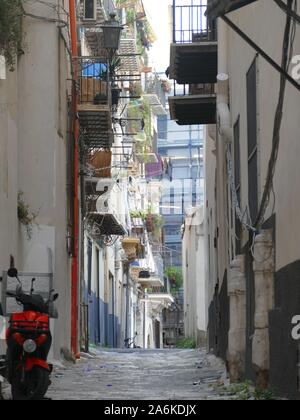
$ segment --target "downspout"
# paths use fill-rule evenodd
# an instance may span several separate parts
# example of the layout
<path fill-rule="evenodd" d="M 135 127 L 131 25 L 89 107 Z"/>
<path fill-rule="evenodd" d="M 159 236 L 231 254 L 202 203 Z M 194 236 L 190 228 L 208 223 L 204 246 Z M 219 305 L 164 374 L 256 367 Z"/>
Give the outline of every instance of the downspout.
<path fill-rule="evenodd" d="M 78 294 L 79 290 L 78 284 L 79 280 L 78 269 L 79 271 L 78 256 L 79 234 L 79 198 L 78 194 L 79 186 L 79 149 L 78 145 L 79 135 L 79 127 L 77 117 L 77 93 L 76 89 L 77 69 L 77 63 L 73 61 L 74 66 L 74 70 L 72 86 L 72 102 L 73 120 L 74 146 L 74 198 L 74 217 L 73 236 L 74 240 L 73 247 L 71 277 L 71 349 L 75 356 L 78 352 Z M 75 59 L 78 53 L 77 48 L 77 37 L 76 14 L 76 9 L 75 0 L 69 0 L 70 25 L 72 58 Z"/>
<path fill-rule="evenodd" d="M 217 152 L 217 181 L 219 186 L 218 191 L 218 198 L 219 204 L 217 220 L 217 225 L 219 228 L 226 225 L 226 219 L 227 209 L 226 205 L 227 201 L 228 183 L 225 183 L 224 174 L 228 169 L 222 166 L 226 164 L 227 160 L 226 157 L 228 145 L 232 140 L 231 117 L 229 106 L 229 88 L 228 61 L 227 28 L 223 21 L 218 18 L 218 69 L 219 73 L 217 77 L 217 126 L 218 134 L 216 146 Z M 227 257 L 227 236 L 224 229 L 219 229 L 219 234 L 218 238 L 219 246 L 224 252 L 219 253 L 218 260 L 218 278 L 223 279 L 224 272 L 228 266 Z"/>
<path fill-rule="evenodd" d="M 227 27 L 225 23 L 221 20 L 219 20 L 218 31 L 218 41 L 219 45 L 218 52 L 218 65 L 219 73 L 217 77 L 217 109 L 218 125 L 219 133 L 224 139 L 226 143 L 232 141 L 232 137 L 231 116 L 229 108 L 229 87 L 228 64 L 227 32 Z"/>

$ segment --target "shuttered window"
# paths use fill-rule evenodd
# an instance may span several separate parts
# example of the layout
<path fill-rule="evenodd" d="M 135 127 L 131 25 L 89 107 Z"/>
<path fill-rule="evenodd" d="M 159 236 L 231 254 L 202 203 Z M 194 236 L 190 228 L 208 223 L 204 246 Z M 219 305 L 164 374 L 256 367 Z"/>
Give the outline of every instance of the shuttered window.
<path fill-rule="evenodd" d="M 241 167 L 240 144 L 240 119 L 239 117 L 234 127 L 234 169 L 235 187 L 236 189 L 238 202 L 241 209 Z M 235 222 L 236 248 L 236 255 L 241 254 L 241 247 L 242 225 L 240 220 L 236 215 Z"/>
<path fill-rule="evenodd" d="M 88 247 L 87 251 L 88 255 L 88 292 L 90 296 L 92 293 L 92 254 L 93 246 L 91 241 L 89 239 L 88 241 Z"/>
<path fill-rule="evenodd" d="M 94 19 L 96 18 L 95 14 L 96 16 L 96 4 L 95 0 L 84 0 L 84 18 L 87 19 Z"/>
<path fill-rule="evenodd" d="M 249 208 L 252 225 L 255 222 L 258 215 L 258 155 L 257 132 L 257 60 L 255 60 L 251 66 L 247 74 L 247 121 L 248 143 L 248 176 L 249 198 Z"/>

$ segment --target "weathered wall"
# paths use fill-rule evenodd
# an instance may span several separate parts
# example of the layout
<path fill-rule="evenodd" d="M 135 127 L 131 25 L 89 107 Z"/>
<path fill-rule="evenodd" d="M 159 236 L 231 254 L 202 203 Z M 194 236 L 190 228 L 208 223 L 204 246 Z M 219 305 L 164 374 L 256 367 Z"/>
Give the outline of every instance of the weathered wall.
<path fill-rule="evenodd" d="M 1 239 L 0 244 L 0 277 L 2 277 L 2 272 L 9 267 L 10 259 L 10 255 L 13 254 L 18 257 L 16 250 L 17 248 L 18 234 L 17 203 L 18 193 L 18 125 L 17 120 L 18 116 L 17 109 L 17 95 L 18 91 L 17 84 L 17 72 L 10 72 L 6 71 L 6 79 L 0 81 L 0 129 L 1 133 L 0 138 L 0 232 Z M 4 352 L 4 335 L 0 336 L 0 354 Z M 4 318 L 0 321 L 3 325 L 3 334 L 5 329 Z M 1 292 L 1 281 L 0 283 L 0 294 Z"/>
<path fill-rule="evenodd" d="M 277 223 L 265 228 L 273 228 L 273 237 L 275 245 L 275 305 L 270 314 L 270 383 L 288 395 L 298 395 L 296 382 L 297 362 L 296 357 L 298 343 L 292 342 L 290 338 L 292 316 L 300 313 L 298 294 L 298 274 L 299 248 L 298 244 L 300 231 L 299 214 L 300 207 L 298 177 L 298 166 L 297 158 L 300 152 L 298 122 L 300 115 L 300 99 L 298 91 L 287 83 L 281 132 L 281 142 L 274 182 L 274 192 L 265 219 L 270 219 L 273 208 Z M 278 100 L 280 76 L 278 72 L 273 68 L 238 36 L 229 26 L 227 30 L 228 46 L 228 64 L 231 122 L 233 126 L 240 118 L 241 178 L 241 206 L 243 211 L 249 207 L 248 158 L 248 136 L 246 75 L 255 59 L 257 64 L 257 104 L 258 178 L 258 196 L 260 202 L 262 197 L 272 145 L 272 141 L 275 113 Z M 275 4 L 267 0 L 261 0 L 232 13 L 230 17 L 234 23 L 270 55 L 276 62 L 281 63 L 283 38 L 286 16 Z M 224 194 L 226 187 L 225 159 L 223 145 L 217 142 L 218 192 L 216 198 L 218 213 L 218 261 L 218 276 L 220 283 L 232 255 L 233 247 L 229 240 L 230 219 L 226 217 L 228 199 Z M 253 273 L 253 262 L 256 269 L 258 261 L 253 261 L 253 238 L 243 231 L 242 245 L 246 256 L 246 376 L 251 379 L 255 378 L 253 370 L 253 352 L 258 353 L 252 346 L 258 316 L 255 312 L 256 308 L 255 295 L 258 296 L 255 287 L 255 273 Z M 212 303 L 210 309 L 210 324 L 213 331 L 218 329 L 214 316 L 216 304 Z M 295 55 L 300 47 L 300 35 L 298 27 L 294 43 Z M 226 304 L 224 310 L 220 304 L 221 318 L 226 316 Z M 213 187 L 208 179 L 210 195 Z M 215 344 L 215 340 L 211 339 L 211 345 Z M 226 354 L 224 348 L 220 353 Z M 287 377 L 283 379 L 284 371 Z"/>
<path fill-rule="evenodd" d="M 35 222 L 40 226 L 29 243 L 24 237 L 24 233 L 20 230 L 19 253 L 19 268 L 24 271 L 39 271 L 48 272 L 50 263 L 46 256 L 51 250 L 54 278 L 54 286 L 60 295 L 58 303 L 59 320 L 55 322 L 55 334 L 54 347 L 55 355 L 58 356 L 61 346 L 70 346 L 70 262 L 66 249 L 67 217 L 66 170 L 67 158 L 66 154 L 67 130 L 67 95 L 69 72 L 67 54 L 56 24 L 26 17 L 24 24 L 27 48 L 26 54 L 21 58 L 18 69 L 18 101 L 19 151 L 18 157 L 19 175 L 18 180 L 19 190 L 24 193 L 24 198 L 32 210 L 39 213 Z M 27 8 L 34 14 L 50 17 L 58 17 L 53 11 L 41 4 L 35 4 Z M 40 259 L 40 254 L 46 257 Z"/>
<path fill-rule="evenodd" d="M 199 345 L 206 346 L 207 316 L 206 295 L 205 250 L 205 240 L 203 223 L 204 219 L 203 208 L 194 208 L 190 209 L 193 213 L 192 217 L 187 217 L 186 222 L 183 240 L 183 266 L 184 288 L 184 302 L 185 324 L 185 336 L 192 337 L 197 341 Z"/>
<path fill-rule="evenodd" d="M 55 23 L 24 17 L 25 54 L 19 58 L 15 73 L 7 72 L 7 80 L 0 80 L 0 126 L 1 130 L 0 143 L 1 154 L 0 161 L 0 230 L 1 234 L 0 255 L 0 272 L 8 267 L 10 254 L 14 256 L 19 271 L 42 272 L 54 271 L 54 286 L 60 295 L 58 303 L 59 319 L 54 322 L 54 356 L 59 358 L 61 346 L 70 346 L 70 263 L 66 248 L 67 216 L 66 172 L 67 164 L 66 148 L 67 144 L 67 98 L 69 83 L 69 64 L 64 42 Z M 33 212 L 38 213 L 36 220 L 38 227 L 33 229 L 32 240 L 27 239 L 25 229 L 20 226 L 17 217 L 17 202 L 18 192 L 24 192 L 23 198 Z M 26 10 L 35 15 L 58 19 L 58 14 L 44 4 L 26 5 Z M 52 1 L 57 6 L 59 2 Z"/>

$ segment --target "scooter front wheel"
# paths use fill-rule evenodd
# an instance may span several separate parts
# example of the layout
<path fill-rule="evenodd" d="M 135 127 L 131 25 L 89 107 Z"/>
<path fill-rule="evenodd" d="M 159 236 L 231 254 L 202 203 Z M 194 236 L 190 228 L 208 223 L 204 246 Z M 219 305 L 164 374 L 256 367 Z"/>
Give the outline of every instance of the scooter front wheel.
<path fill-rule="evenodd" d="M 21 377 L 22 373 L 20 371 L 16 372 L 12 380 L 12 394 L 13 400 L 24 401 L 35 401 L 42 400 L 45 396 L 47 392 L 50 382 L 49 378 L 50 374 L 48 371 L 39 366 L 35 366 L 30 372 L 26 372 L 25 381 L 22 381 Z"/>

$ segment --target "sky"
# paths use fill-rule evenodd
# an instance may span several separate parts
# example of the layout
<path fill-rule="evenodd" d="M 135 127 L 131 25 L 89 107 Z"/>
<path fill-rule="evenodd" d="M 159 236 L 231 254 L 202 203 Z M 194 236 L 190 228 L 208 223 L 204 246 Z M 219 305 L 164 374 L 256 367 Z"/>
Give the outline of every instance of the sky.
<path fill-rule="evenodd" d="M 169 65 L 170 57 L 171 29 L 171 24 L 169 16 L 169 6 L 172 2 L 172 0 L 143 0 L 144 6 L 146 10 L 147 16 L 150 22 L 157 37 L 157 40 L 151 49 L 150 54 L 150 60 L 151 64 L 157 72 L 165 72 Z"/>

